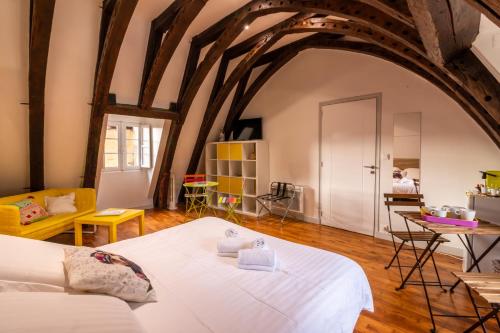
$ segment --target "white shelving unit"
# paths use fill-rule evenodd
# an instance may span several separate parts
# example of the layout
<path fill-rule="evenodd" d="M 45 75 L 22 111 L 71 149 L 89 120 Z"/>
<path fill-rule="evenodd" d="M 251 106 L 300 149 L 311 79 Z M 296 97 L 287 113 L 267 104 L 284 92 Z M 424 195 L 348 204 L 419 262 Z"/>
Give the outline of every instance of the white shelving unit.
<path fill-rule="evenodd" d="M 257 216 L 260 206 L 256 200 L 256 196 L 268 193 L 269 189 L 269 153 L 267 143 L 258 139 L 257 141 L 241 141 L 219 142 L 208 143 L 206 147 L 206 155 L 205 168 L 208 180 L 220 183 L 217 188 L 209 191 L 211 202 L 214 208 L 222 209 L 218 204 L 218 197 L 222 196 L 242 194 L 242 204 L 235 210 L 239 213 L 252 216 Z"/>

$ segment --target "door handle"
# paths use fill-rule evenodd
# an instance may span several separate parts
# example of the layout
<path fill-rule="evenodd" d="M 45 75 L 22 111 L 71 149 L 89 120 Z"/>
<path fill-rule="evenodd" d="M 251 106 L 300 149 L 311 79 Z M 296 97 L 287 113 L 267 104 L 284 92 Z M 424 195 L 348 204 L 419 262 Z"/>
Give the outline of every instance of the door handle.
<path fill-rule="evenodd" d="M 369 166 L 364 166 L 362 167 L 366 168 L 374 170 L 378 168 L 377 167 L 373 165 Z"/>

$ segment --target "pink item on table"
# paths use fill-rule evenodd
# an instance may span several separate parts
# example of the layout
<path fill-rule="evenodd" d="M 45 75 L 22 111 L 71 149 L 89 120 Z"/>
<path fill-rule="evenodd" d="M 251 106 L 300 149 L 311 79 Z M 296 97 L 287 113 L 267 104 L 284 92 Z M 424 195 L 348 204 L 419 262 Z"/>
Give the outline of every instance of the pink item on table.
<path fill-rule="evenodd" d="M 430 215 L 422 215 L 422 219 L 427 222 L 443 224 L 444 224 L 467 227 L 477 227 L 478 225 L 478 221 L 470 221 L 458 219 L 441 217 L 438 217 Z"/>

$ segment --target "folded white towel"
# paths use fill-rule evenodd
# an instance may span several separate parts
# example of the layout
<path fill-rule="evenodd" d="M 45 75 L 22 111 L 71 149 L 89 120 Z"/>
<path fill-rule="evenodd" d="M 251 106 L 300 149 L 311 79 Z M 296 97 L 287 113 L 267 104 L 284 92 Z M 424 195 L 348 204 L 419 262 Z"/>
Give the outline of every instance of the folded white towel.
<path fill-rule="evenodd" d="M 234 238 L 238 237 L 238 232 L 237 230 L 233 228 L 230 228 L 225 231 L 225 234 L 228 239 L 229 238 Z"/>
<path fill-rule="evenodd" d="M 235 238 L 225 238 L 218 241 L 217 245 L 218 255 L 221 256 L 225 256 L 238 257 L 238 251 L 249 247 L 249 242 L 242 238 L 237 237 Z"/>
<path fill-rule="evenodd" d="M 252 243 L 252 247 L 254 248 L 263 249 L 267 248 L 266 242 L 264 238 L 262 237 L 257 237 Z"/>
<path fill-rule="evenodd" d="M 269 271 L 271 272 L 275 271 L 278 262 L 275 250 L 269 249 L 263 249 L 256 248 L 252 249 L 244 249 L 239 251 L 238 262 L 238 266 L 240 269 L 253 270 Z"/>

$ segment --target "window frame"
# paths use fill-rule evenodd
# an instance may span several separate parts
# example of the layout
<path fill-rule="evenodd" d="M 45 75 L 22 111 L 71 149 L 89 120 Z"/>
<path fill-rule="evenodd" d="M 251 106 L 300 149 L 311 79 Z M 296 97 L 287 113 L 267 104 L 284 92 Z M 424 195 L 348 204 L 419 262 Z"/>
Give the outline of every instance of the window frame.
<path fill-rule="evenodd" d="M 116 121 L 109 121 L 106 125 L 106 131 L 104 135 L 103 159 L 103 170 L 111 172 L 116 171 L 121 171 L 122 159 L 122 154 L 121 150 L 122 150 L 121 144 L 122 146 L 121 139 L 121 123 Z M 116 167 L 106 167 L 106 149 L 105 145 L 107 137 L 107 127 L 109 126 L 116 126 L 117 128 L 118 153 L 117 151 L 118 158 L 118 166 Z"/>
<path fill-rule="evenodd" d="M 119 121 L 108 121 L 106 125 L 106 132 L 108 126 L 117 126 L 118 138 L 118 167 L 106 167 L 106 162 L 105 155 L 106 157 L 105 145 L 103 149 L 103 171 L 108 172 L 118 172 L 135 171 L 153 169 L 152 132 L 150 124 L 133 122 Z M 127 148 L 126 127 L 128 126 L 133 126 L 138 128 L 138 157 L 139 161 L 138 166 L 131 167 L 127 165 Z M 142 146 L 144 142 L 143 133 L 143 128 L 149 128 L 149 167 L 144 167 L 144 159 Z M 106 140 L 107 132 L 104 136 L 104 141 Z"/>

